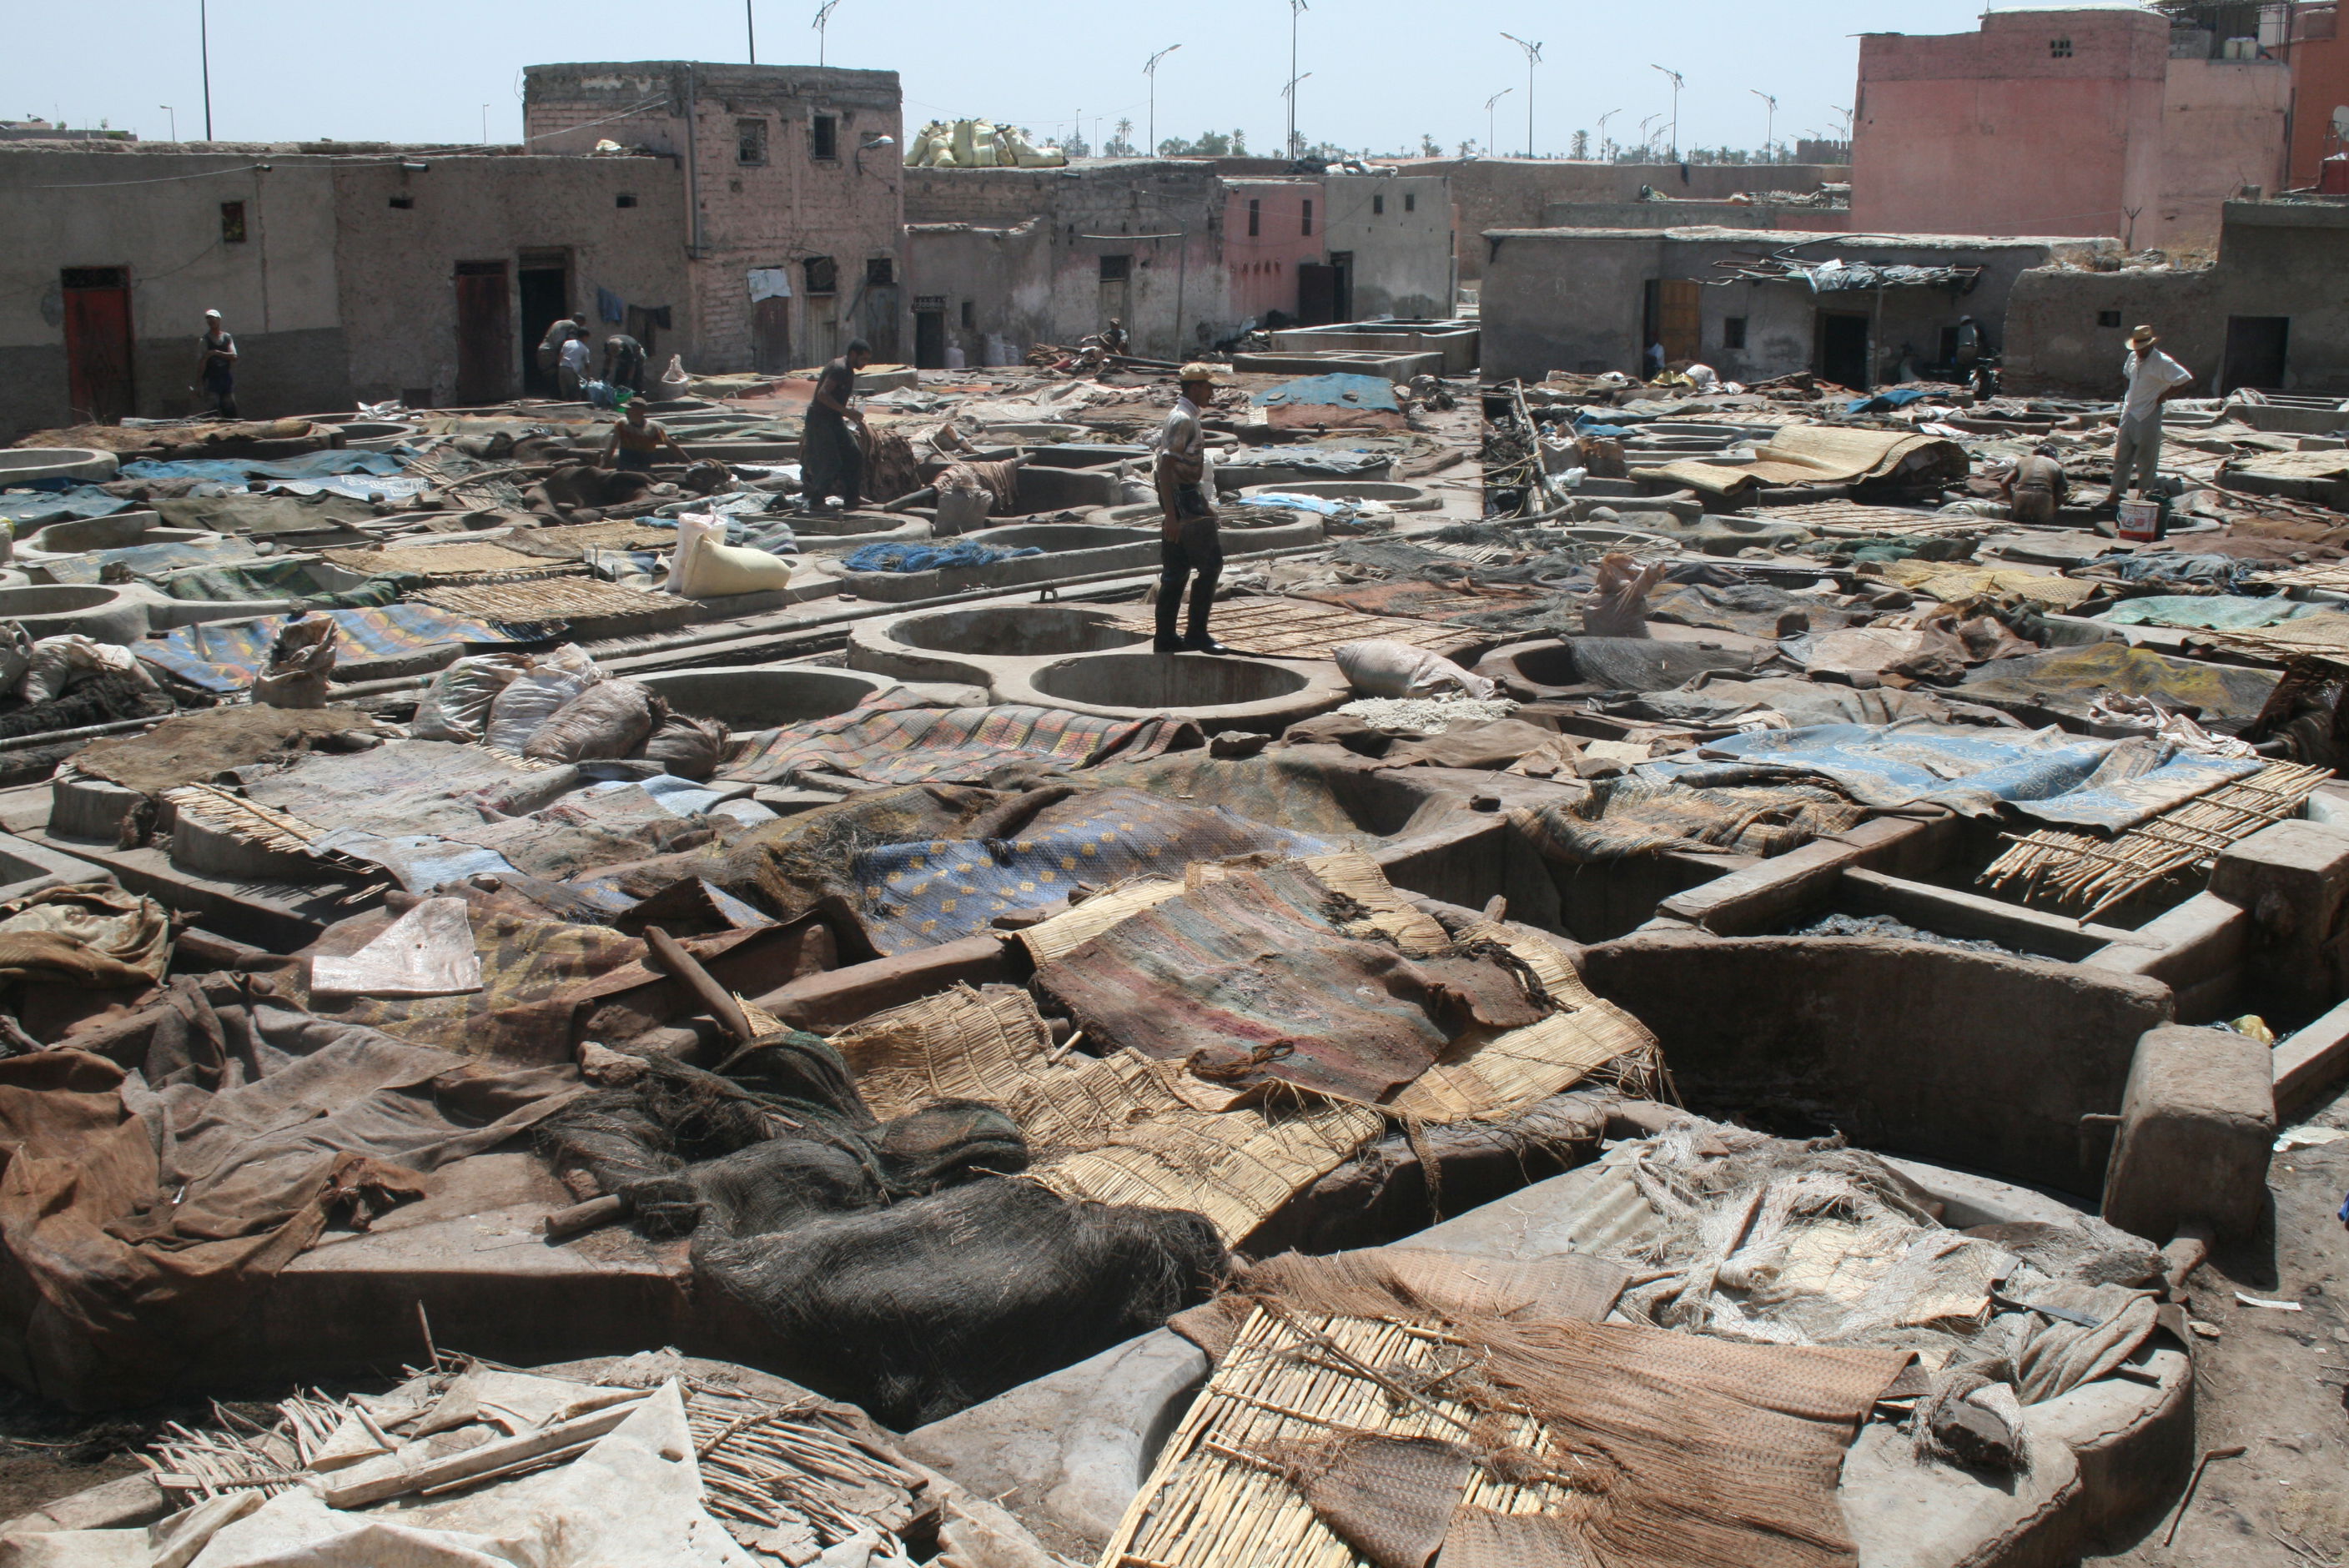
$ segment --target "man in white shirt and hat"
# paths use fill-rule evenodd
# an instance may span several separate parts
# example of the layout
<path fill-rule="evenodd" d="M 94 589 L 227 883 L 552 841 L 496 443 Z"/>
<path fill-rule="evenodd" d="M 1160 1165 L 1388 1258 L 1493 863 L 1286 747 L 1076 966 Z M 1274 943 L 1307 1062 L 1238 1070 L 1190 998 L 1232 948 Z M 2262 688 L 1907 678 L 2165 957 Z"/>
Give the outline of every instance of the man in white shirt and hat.
<path fill-rule="evenodd" d="M 1213 404 L 1217 377 L 1215 367 L 1203 362 L 1185 365 L 1177 376 L 1182 390 L 1158 438 L 1154 476 L 1162 510 L 1162 573 L 1156 605 L 1155 652 L 1190 651 L 1215 654 L 1229 652 L 1209 634 L 1208 622 L 1223 562 L 1217 520 L 1206 491 L 1205 432 L 1201 421 L 1202 409 Z M 1177 637 L 1177 615 L 1187 580 L 1191 582 L 1191 599 L 1186 634 Z"/>
<path fill-rule="evenodd" d="M 2193 378 L 2192 373 L 2159 348 L 2159 340 L 2151 325 L 2140 325 L 2131 332 L 2123 372 L 2127 385 L 2116 434 L 2111 490 L 2106 503 L 2117 502 L 2132 490 L 2151 491 L 2157 479 L 2162 438 L 2161 407 Z"/>

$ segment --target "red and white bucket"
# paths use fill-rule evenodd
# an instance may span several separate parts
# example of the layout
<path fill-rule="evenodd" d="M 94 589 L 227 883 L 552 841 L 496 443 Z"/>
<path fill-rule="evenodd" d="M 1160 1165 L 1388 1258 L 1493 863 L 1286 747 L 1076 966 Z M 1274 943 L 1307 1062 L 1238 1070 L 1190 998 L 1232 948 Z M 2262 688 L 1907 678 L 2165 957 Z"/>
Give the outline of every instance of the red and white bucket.
<path fill-rule="evenodd" d="M 2158 501 L 2150 500 L 2127 500 L 2118 502 L 2116 531 L 2118 538 L 2137 542 L 2151 542 L 2159 538 L 2161 510 Z"/>

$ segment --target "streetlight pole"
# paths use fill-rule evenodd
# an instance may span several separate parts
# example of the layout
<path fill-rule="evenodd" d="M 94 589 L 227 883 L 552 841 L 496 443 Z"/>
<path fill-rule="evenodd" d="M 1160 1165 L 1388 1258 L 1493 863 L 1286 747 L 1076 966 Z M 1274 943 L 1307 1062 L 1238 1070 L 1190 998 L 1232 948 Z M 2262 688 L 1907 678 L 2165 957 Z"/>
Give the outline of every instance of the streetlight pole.
<path fill-rule="evenodd" d="M 482 121 L 481 142 L 485 147 L 490 141 L 488 124 L 489 104 L 485 103 L 481 106 Z"/>
<path fill-rule="evenodd" d="M 756 66 L 755 17 L 752 0 L 744 0 L 749 63 Z"/>
<path fill-rule="evenodd" d="M 1762 98 L 1767 106 L 1765 119 L 1765 139 L 1763 148 L 1764 161 L 1775 161 L 1772 150 L 1774 139 L 1775 115 L 1779 101 L 1773 96 L 1763 92 L 1759 89 L 1748 89 L 1753 96 Z"/>
<path fill-rule="evenodd" d="M 1291 74 L 1286 91 L 1288 102 L 1287 156 L 1293 159 L 1299 155 L 1296 119 L 1296 87 L 1304 78 L 1298 74 L 1299 54 L 1299 22 L 1302 13 L 1309 8 L 1308 0 L 1289 0 L 1292 15 L 1291 45 Z"/>
<path fill-rule="evenodd" d="M 1599 136 L 1600 156 L 1601 161 L 1611 161 L 1611 154 L 1608 151 L 1609 144 L 1606 134 L 1606 126 L 1608 121 L 1623 111 L 1619 109 L 1611 110 L 1599 117 L 1597 124 Z"/>
<path fill-rule="evenodd" d="M 1500 35 L 1519 47 L 1526 54 L 1528 78 L 1527 105 L 1526 156 L 1530 160 L 1534 156 L 1534 68 L 1539 63 L 1543 43 L 1524 40 L 1504 31 Z"/>
<path fill-rule="evenodd" d="M 1678 121 L 1677 105 L 1683 81 L 1682 74 L 1657 65 L 1651 67 L 1670 77 L 1672 83 L 1671 133 L 1671 161 L 1679 161 L 1677 136 Z"/>
<path fill-rule="evenodd" d="M 1302 156 L 1297 141 L 1297 134 L 1294 129 L 1294 116 L 1298 88 L 1302 80 L 1309 78 L 1311 73 L 1292 78 L 1282 90 L 1288 101 L 1292 129 L 1290 134 L 1290 157 Z"/>
<path fill-rule="evenodd" d="M 1145 156 L 1156 156 L 1157 143 L 1154 128 L 1154 109 L 1155 73 L 1160 64 L 1166 56 L 1179 49 L 1182 46 L 1178 43 L 1162 49 L 1151 56 L 1145 63 L 1144 73 L 1149 81 L 1148 141 L 1143 152 Z"/>
<path fill-rule="evenodd" d="M 200 0 L 200 54 L 202 65 L 205 123 L 205 137 L 208 143 L 214 139 L 209 79 L 208 20 L 208 0 Z"/>
<path fill-rule="evenodd" d="M 823 0 L 817 12 L 812 26 L 819 33 L 819 67 L 824 66 L 829 17 L 842 0 Z"/>
<path fill-rule="evenodd" d="M 1642 158 L 1652 159 L 1652 126 L 1660 119 L 1664 118 L 1661 115 L 1652 115 L 1643 119 L 1641 123 L 1642 139 L 1640 145 Z"/>
<path fill-rule="evenodd" d="M 171 117 L 171 139 L 175 145 L 178 140 L 176 131 L 176 114 L 172 105 L 159 105 L 158 107 L 164 108 Z"/>
<path fill-rule="evenodd" d="M 1486 156 L 1495 155 L 1497 139 L 1495 108 L 1500 99 L 1515 89 L 1504 89 L 1489 98 L 1485 107 L 1488 112 L 1488 138 L 1486 145 Z"/>

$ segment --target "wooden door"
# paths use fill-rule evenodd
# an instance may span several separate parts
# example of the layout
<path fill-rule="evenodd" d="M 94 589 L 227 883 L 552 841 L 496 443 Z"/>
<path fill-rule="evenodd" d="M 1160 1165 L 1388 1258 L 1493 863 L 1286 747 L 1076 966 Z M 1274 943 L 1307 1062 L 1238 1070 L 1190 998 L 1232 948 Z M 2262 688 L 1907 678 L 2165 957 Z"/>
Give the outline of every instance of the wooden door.
<path fill-rule="evenodd" d="M 915 365 L 916 368 L 941 369 L 946 367 L 946 312 L 941 306 L 934 308 L 919 308 L 915 311 Z"/>
<path fill-rule="evenodd" d="M 1336 322 L 1337 270 L 1330 265 L 1318 263 L 1300 263 L 1297 269 L 1299 286 L 1299 324 L 1307 326 L 1332 325 Z"/>
<path fill-rule="evenodd" d="M 1663 346 L 1667 366 L 1696 362 L 1702 359 L 1701 298 L 1702 284 L 1695 280 L 1682 279 L 1659 279 L 1657 294 L 1658 339 Z"/>
<path fill-rule="evenodd" d="M 512 368 L 515 358 L 506 262 L 501 261 L 456 263 L 455 276 L 458 350 L 455 398 L 459 407 L 477 407 L 505 401 L 512 396 Z"/>
<path fill-rule="evenodd" d="M 792 361 L 789 297 L 774 296 L 755 301 L 752 307 L 753 370 L 763 375 L 785 375 L 796 367 Z"/>
<path fill-rule="evenodd" d="M 135 411 L 132 325 L 127 268 L 77 268 L 62 273 L 69 401 L 76 422 L 112 423 Z"/>
<path fill-rule="evenodd" d="M 2229 316 L 2220 381 L 2216 390 L 2220 397 L 2241 387 L 2272 390 L 2283 388 L 2287 370 L 2290 317 Z"/>

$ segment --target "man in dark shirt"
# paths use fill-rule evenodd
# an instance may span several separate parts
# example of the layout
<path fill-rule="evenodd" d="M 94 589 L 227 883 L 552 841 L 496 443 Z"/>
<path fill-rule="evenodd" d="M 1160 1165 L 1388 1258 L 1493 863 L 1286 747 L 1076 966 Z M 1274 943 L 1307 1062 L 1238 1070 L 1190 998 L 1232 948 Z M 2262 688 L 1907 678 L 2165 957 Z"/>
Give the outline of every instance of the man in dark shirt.
<path fill-rule="evenodd" d="M 233 419 L 239 418 L 234 390 L 234 370 L 239 356 L 233 336 L 225 331 L 220 311 L 215 309 L 205 312 L 197 373 L 201 388 L 211 398 L 215 412 L 222 418 Z"/>
<path fill-rule="evenodd" d="M 850 342 L 843 356 L 830 362 L 820 375 L 803 427 L 802 466 L 804 494 L 811 509 L 820 509 L 828 497 L 838 496 L 843 511 L 857 510 L 861 501 L 866 428 L 864 415 L 853 407 L 856 376 L 872 360 L 870 345 L 861 338 Z"/>
<path fill-rule="evenodd" d="M 640 397 L 646 393 L 645 374 L 647 353 L 642 344 L 625 333 L 609 335 L 605 342 L 602 366 L 604 381 L 615 389 L 626 387 Z"/>

